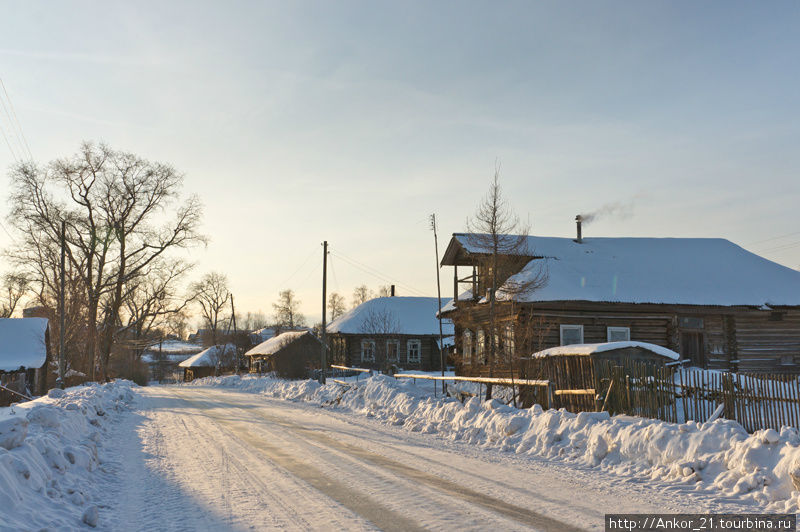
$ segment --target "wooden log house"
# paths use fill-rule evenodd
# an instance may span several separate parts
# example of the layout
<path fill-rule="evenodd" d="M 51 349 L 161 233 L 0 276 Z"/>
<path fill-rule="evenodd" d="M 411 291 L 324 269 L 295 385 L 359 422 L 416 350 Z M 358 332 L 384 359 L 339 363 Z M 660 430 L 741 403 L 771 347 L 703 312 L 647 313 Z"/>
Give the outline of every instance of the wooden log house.
<path fill-rule="evenodd" d="M 513 361 L 541 350 L 561 345 L 623 341 L 640 341 L 659 345 L 680 353 L 683 362 L 697 367 L 747 372 L 800 373 L 800 273 L 752 253 L 727 240 L 707 238 L 581 238 L 579 221 L 578 239 L 528 236 L 521 246 L 500 259 L 504 269 L 495 298 L 496 331 L 490 335 L 490 254 L 480 239 L 468 234 L 454 234 L 442 259 L 441 266 L 452 266 L 454 299 L 444 306 L 441 313 L 455 323 L 457 371 L 461 375 L 484 375 L 489 372 L 490 340 L 495 342 L 494 376 L 516 370 Z M 530 278 L 542 279 L 542 285 L 527 291 L 518 290 Z"/>
<path fill-rule="evenodd" d="M 310 370 L 320 367 L 321 352 L 323 344 L 312 332 L 307 331 L 291 331 L 282 333 L 267 340 L 247 351 L 245 355 L 249 360 L 250 373 L 258 373 L 275 372 L 279 377 L 294 379 L 307 377 Z"/>
<path fill-rule="evenodd" d="M 48 319 L 33 317 L 31 318 L 0 318 L 0 384 L 13 391 L 26 396 L 45 394 L 53 380 L 48 378 L 48 364 L 51 359 L 49 345 L 49 330 Z M 0 389 L 0 406 L 20 401 L 21 397 L 17 394 Z"/>

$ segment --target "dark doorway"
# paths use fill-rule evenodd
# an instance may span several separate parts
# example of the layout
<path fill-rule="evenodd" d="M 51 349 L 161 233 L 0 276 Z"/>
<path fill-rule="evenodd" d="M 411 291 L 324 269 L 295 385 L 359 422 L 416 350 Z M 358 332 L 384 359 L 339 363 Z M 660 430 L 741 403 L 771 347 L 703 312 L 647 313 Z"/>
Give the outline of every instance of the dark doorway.
<path fill-rule="evenodd" d="M 694 365 L 704 368 L 706 367 L 706 359 L 704 349 L 703 333 L 695 331 L 682 331 L 680 334 L 681 354 L 683 358 L 688 360 Z"/>

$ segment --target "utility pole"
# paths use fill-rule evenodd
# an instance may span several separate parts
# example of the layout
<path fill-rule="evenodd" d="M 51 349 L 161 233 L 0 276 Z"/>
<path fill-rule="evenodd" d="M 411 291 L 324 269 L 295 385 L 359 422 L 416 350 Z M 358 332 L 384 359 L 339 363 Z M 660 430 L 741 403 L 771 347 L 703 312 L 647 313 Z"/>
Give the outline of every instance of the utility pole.
<path fill-rule="evenodd" d="M 325 373 L 327 365 L 326 356 L 327 347 L 326 332 L 326 281 L 328 245 L 327 241 L 323 241 L 323 267 L 322 290 L 322 322 L 321 339 L 322 343 L 321 354 L 321 364 L 319 380 L 320 384 L 325 384 Z"/>
<path fill-rule="evenodd" d="M 236 375 L 240 374 L 240 358 L 239 349 L 237 345 L 236 346 L 237 330 L 235 312 L 234 301 L 234 297 L 232 293 L 230 295 L 231 300 L 232 316 L 233 329 L 234 333 L 233 341 L 234 345 L 235 353 Z"/>
<path fill-rule="evenodd" d="M 61 245 L 60 268 L 60 283 L 59 306 L 59 350 L 58 371 L 57 386 L 62 389 L 65 387 L 64 379 L 66 362 L 64 353 L 65 349 L 65 280 L 66 258 L 66 222 L 62 219 L 61 228 Z"/>
<path fill-rule="evenodd" d="M 441 311 L 442 306 L 440 280 L 440 271 L 438 253 L 438 240 L 435 213 L 430 216 L 431 227 L 434 233 L 437 282 L 438 306 L 439 311 L 437 313 L 439 324 L 439 336 L 440 358 L 441 374 L 443 378 L 445 374 L 445 359 L 443 341 L 443 333 Z M 446 385 L 443 379 L 442 384 L 442 392 L 444 396 L 446 392 Z"/>

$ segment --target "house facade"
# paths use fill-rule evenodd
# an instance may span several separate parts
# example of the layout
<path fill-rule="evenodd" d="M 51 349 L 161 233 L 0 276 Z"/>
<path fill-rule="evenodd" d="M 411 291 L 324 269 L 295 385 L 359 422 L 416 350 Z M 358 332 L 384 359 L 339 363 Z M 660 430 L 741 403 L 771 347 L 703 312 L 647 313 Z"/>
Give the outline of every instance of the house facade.
<path fill-rule="evenodd" d="M 457 369 L 462 375 L 515 372 L 514 361 L 538 351 L 562 345 L 597 343 L 613 341 L 640 341 L 659 345 L 680 353 L 683 363 L 706 368 L 749 372 L 800 373 L 800 272 L 774 263 L 723 239 L 653 238 L 583 238 L 525 237 L 523 246 L 501 258 L 501 264 L 514 266 L 503 272 L 496 292 L 491 295 L 489 251 L 469 234 L 454 234 L 443 257 L 442 265 L 454 267 L 454 298 L 441 311 L 455 323 Z M 493 311 L 495 327 L 492 335 L 490 323 Z M 488 359 L 494 351 L 494 364 Z"/>
<path fill-rule="evenodd" d="M 44 318 L 32 317 L 28 318 L 0 318 L 0 384 L 9 390 L 0 389 L 0 407 L 21 400 L 20 393 L 24 396 L 44 395 L 54 381 L 53 377 L 48 375 L 48 364 L 51 359 L 49 345 L 49 331 L 48 320 Z"/>
<path fill-rule="evenodd" d="M 404 297 L 393 296 L 376 298 L 362 304 L 334 320 L 327 328 L 331 364 L 373 369 L 386 371 L 393 367 L 429 371 L 441 369 L 439 342 L 439 321 L 436 316 L 438 308 L 438 298 L 426 297 Z M 444 319 L 443 335 L 450 338 L 453 334 L 452 323 Z"/>
<path fill-rule="evenodd" d="M 275 372 L 279 377 L 294 379 L 307 377 L 310 370 L 318 369 L 320 365 L 322 348 L 323 344 L 312 332 L 307 331 L 291 331 L 282 333 L 267 340 L 254 347 L 245 353 L 249 361 L 250 373 L 260 373 Z"/>

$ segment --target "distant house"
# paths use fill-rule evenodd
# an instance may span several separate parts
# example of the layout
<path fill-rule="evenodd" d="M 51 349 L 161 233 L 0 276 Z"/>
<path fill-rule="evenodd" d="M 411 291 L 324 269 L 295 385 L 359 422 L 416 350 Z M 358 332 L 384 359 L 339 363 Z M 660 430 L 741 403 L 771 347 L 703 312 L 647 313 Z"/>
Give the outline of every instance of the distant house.
<path fill-rule="evenodd" d="M 311 331 L 291 331 L 282 333 L 263 342 L 246 352 L 245 356 L 250 359 L 250 371 L 256 373 L 274 372 L 281 377 L 290 378 L 298 378 L 307 377 L 309 369 L 320 368 L 322 343 Z"/>
<path fill-rule="evenodd" d="M 431 370 L 440 369 L 439 322 L 436 316 L 438 308 L 438 297 L 392 297 L 376 298 L 363 303 L 327 325 L 331 360 L 333 364 L 384 370 L 394 366 L 406 369 Z M 443 322 L 443 334 L 451 337 L 454 329 L 448 319 Z"/>
<path fill-rule="evenodd" d="M 48 320 L 43 318 L 1 318 L 0 323 L 0 385 L 25 395 L 42 395 L 47 392 L 48 386 L 49 336 Z M 21 397 L 0 388 L 0 405 L 19 401 Z"/>
<path fill-rule="evenodd" d="M 187 382 L 198 378 L 219 375 L 224 372 L 233 370 L 235 364 L 236 354 L 236 346 L 232 344 L 212 346 L 181 362 L 177 365 L 184 371 L 183 379 Z"/>
<path fill-rule="evenodd" d="M 462 374 L 486 374 L 489 370 L 490 341 L 495 340 L 495 367 L 510 370 L 511 361 L 554 346 L 615 341 L 636 341 L 652 343 L 679 353 L 683 362 L 700 367 L 757 372 L 800 372 L 800 273 L 751 253 L 725 239 L 695 238 L 581 238 L 579 226 L 578 239 L 527 236 L 522 247 L 503 257 L 507 269 L 495 294 L 490 293 L 489 251 L 474 234 L 454 234 L 442 259 L 442 266 L 453 266 L 454 298 L 441 311 L 455 323 L 457 371 Z M 533 277 L 543 278 L 545 284 L 529 291 L 517 290 Z M 497 329 L 491 331 L 488 304 L 492 296 L 495 300 Z"/>
<path fill-rule="evenodd" d="M 141 361 L 148 365 L 149 371 L 148 380 L 163 382 L 172 382 L 183 379 L 183 371 L 178 364 L 204 350 L 202 346 L 198 344 L 181 340 L 169 339 L 149 346 L 142 354 Z"/>

